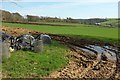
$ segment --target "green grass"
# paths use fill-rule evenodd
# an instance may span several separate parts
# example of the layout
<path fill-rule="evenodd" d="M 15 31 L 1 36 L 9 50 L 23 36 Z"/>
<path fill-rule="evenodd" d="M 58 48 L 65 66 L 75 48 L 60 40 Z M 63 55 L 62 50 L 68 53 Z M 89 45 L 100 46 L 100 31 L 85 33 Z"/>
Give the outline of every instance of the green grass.
<path fill-rule="evenodd" d="M 18 78 L 16 77 L 21 78 L 19 77 L 24 78 L 37 77 L 46 76 L 53 71 L 61 68 L 65 66 L 67 63 L 69 59 L 66 57 L 67 53 L 69 50 L 68 48 L 62 45 L 57 42 L 54 41 L 51 45 L 47 45 L 44 47 L 44 51 L 41 53 L 36 53 L 28 51 L 17 51 L 13 53 L 12 54 L 10 58 L 6 60 L 3 60 L 2 65 L 3 75 L 4 73 L 7 77 L 7 78 L 11 77 L 14 78 Z"/>
<path fill-rule="evenodd" d="M 41 24 L 53 24 L 62 25 L 60 24 L 65 25 L 71 25 L 75 26 L 76 25 L 80 25 L 80 23 L 75 23 L 63 22 L 38 22 Z"/>
<path fill-rule="evenodd" d="M 114 19 L 108 19 L 108 21 L 102 22 L 102 25 L 110 24 L 117 25 L 118 24 L 118 20 Z"/>
<path fill-rule="evenodd" d="M 80 26 L 77 25 L 77 27 L 71 26 L 72 27 L 68 26 L 70 27 L 66 26 L 61 26 L 63 27 L 59 26 L 49 26 L 45 25 L 47 26 L 37 25 L 23 24 L 19 24 L 13 23 L 15 24 L 11 23 L 3 23 L 4 26 L 18 27 L 22 28 L 26 28 L 39 31 L 41 32 L 45 32 L 54 34 L 58 34 L 71 35 L 78 35 L 87 36 L 96 37 L 100 37 L 114 39 L 118 39 L 118 28 L 111 28 L 97 27 L 92 25 L 90 26 L 82 24 L 78 25 Z"/>
<path fill-rule="evenodd" d="M 120 38 L 119 40 L 117 39 L 108 38 L 102 37 L 93 37 L 89 36 L 77 35 L 64 35 L 67 36 L 74 37 L 75 38 L 88 40 L 92 41 L 92 40 L 96 42 L 103 42 L 110 43 L 116 45 L 120 45 Z"/>

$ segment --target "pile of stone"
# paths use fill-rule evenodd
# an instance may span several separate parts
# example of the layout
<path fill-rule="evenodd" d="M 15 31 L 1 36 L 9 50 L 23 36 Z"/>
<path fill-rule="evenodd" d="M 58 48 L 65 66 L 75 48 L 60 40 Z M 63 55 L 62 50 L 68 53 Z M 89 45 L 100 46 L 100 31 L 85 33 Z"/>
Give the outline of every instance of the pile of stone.
<path fill-rule="evenodd" d="M 0 56 L 5 56 L 7 58 L 11 57 L 10 56 L 10 52 L 12 52 L 18 50 L 28 50 L 33 51 L 38 53 L 43 51 L 43 46 L 47 44 L 51 44 L 52 41 L 50 36 L 45 34 L 37 35 L 37 37 L 31 36 L 33 35 L 27 34 L 21 35 L 17 37 L 14 37 L 6 33 L 2 32 L 0 32 L 1 37 L 0 38 L 1 52 L 0 50 L 1 54 Z"/>

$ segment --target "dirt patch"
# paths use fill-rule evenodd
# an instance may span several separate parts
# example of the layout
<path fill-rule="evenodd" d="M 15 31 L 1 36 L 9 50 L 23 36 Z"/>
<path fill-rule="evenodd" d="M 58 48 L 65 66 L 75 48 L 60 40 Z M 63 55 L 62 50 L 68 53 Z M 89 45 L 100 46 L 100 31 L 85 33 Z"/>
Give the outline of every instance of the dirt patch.
<path fill-rule="evenodd" d="M 113 74 L 116 69 L 116 66 L 114 62 L 102 61 L 96 60 L 98 59 L 93 60 L 85 57 L 86 56 L 81 55 L 84 54 L 84 55 L 87 53 L 79 52 L 72 52 L 72 50 L 69 57 L 72 57 L 72 61 L 69 62 L 67 66 L 60 70 L 55 72 L 51 73 L 49 77 L 60 78 L 110 78 Z"/>
<path fill-rule="evenodd" d="M 39 34 L 37 33 L 41 34 L 43 33 L 39 32 L 36 31 L 23 28 L 13 28 L 5 26 L 1 26 L 0 29 L 0 31 L 3 31 L 7 33 L 12 35 L 13 36 L 18 36 L 24 34 Z"/>

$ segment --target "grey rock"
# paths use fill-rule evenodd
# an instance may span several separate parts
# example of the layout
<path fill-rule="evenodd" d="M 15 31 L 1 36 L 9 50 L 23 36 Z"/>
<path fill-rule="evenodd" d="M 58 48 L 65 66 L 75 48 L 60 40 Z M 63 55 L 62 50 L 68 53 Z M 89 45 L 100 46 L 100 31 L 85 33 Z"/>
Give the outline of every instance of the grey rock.
<path fill-rule="evenodd" d="M 43 42 L 43 44 L 51 44 L 52 41 L 50 36 L 49 35 L 45 35 L 41 34 L 40 38 Z"/>
<path fill-rule="evenodd" d="M 43 50 L 43 41 L 41 40 L 35 40 L 35 42 L 33 44 L 33 51 L 36 52 L 42 52 Z"/>
<path fill-rule="evenodd" d="M 11 35 L 8 34 L 4 32 L 0 32 L 0 41 L 2 41 L 9 40 L 11 36 Z"/>
<path fill-rule="evenodd" d="M 17 49 L 17 50 L 22 49 L 31 49 L 31 47 L 35 41 L 34 37 L 30 35 L 26 34 L 24 35 L 18 36 L 16 39 L 16 41 L 15 46 L 13 43 L 13 47 Z"/>
<path fill-rule="evenodd" d="M 5 59 L 10 57 L 10 53 L 9 48 L 10 44 L 6 41 L 2 42 L 0 42 L 0 46 L 1 44 L 0 49 L 1 47 L 0 54 L 0 58 L 5 58 Z"/>

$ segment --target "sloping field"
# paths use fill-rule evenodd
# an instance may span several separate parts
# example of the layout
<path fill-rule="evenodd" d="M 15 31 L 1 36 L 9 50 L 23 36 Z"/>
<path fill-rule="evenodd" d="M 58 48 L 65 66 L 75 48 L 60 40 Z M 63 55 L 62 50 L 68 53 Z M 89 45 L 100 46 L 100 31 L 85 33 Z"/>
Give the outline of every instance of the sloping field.
<path fill-rule="evenodd" d="M 107 20 L 109 21 L 102 22 L 103 25 L 108 24 L 114 24 L 112 25 L 118 24 L 118 20 L 119 22 L 120 20 L 112 19 Z"/>

